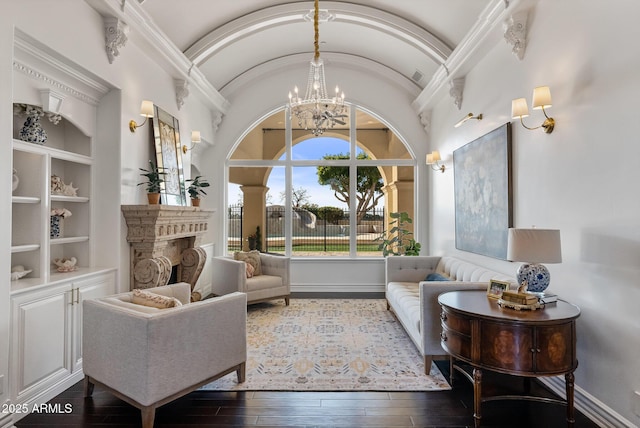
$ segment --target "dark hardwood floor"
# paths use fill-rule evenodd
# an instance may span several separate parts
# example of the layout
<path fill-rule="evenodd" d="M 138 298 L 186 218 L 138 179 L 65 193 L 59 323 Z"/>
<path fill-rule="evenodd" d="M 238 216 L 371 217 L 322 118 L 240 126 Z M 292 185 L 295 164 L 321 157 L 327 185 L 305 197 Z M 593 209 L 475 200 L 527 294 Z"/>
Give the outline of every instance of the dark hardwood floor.
<path fill-rule="evenodd" d="M 196 391 L 157 409 L 155 428 L 232 427 L 258 426 L 263 427 L 444 427 L 473 427 L 473 389 L 471 383 L 458 373 L 452 390 L 429 392 L 281 392 L 259 391 L 235 392 Z M 128 428 L 141 427 L 140 411 L 96 386 L 92 398 L 84 399 L 82 381 L 50 401 L 50 408 L 70 409 L 70 413 L 46 414 L 30 414 L 15 424 L 17 428 L 65 427 L 84 428 L 95 427 Z M 483 414 L 482 426 L 496 428 L 547 428 L 566 427 L 566 408 L 561 405 L 526 401 L 501 400 L 482 403 Z M 483 396 L 521 393 L 524 389 L 524 382 L 522 378 L 484 371 L 483 382 Z M 291 296 L 298 298 L 338 297 L 353 298 L 384 298 L 381 294 L 345 296 L 299 294 Z M 576 410 L 576 428 L 597 428 L 597 425 Z M 556 396 L 538 382 L 533 380 L 530 393 L 550 397 Z M 436 361 L 445 376 L 449 378 L 449 361 Z"/>
<path fill-rule="evenodd" d="M 197 391 L 157 409 L 155 428 L 229 427 L 261 426 L 266 427 L 466 427 L 473 426 L 473 391 L 470 382 L 458 375 L 451 391 L 423 392 L 273 392 L 265 391 L 231 392 Z M 111 427 L 126 428 L 140 427 L 140 412 L 136 409 L 97 387 L 92 398 L 84 399 L 81 381 L 49 402 L 52 408 L 69 409 L 71 413 L 47 414 L 30 414 L 16 424 L 16 428 L 57 427 Z M 518 428 L 545 428 L 566 427 L 565 407 L 561 405 L 526 401 L 501 400 L 483 403 L 483 427 Z M 522 378 L 485 372 L 483 384 L 486 395 L 519 392 L 523 390 Z M 576 410 L 576 428 L 595 428 L 598 426 Z M 552 393 L 534 380 L 531 393 L 553 397 Z M 442 361 L 437 364 L 448 377 L 448 362 Z"/>

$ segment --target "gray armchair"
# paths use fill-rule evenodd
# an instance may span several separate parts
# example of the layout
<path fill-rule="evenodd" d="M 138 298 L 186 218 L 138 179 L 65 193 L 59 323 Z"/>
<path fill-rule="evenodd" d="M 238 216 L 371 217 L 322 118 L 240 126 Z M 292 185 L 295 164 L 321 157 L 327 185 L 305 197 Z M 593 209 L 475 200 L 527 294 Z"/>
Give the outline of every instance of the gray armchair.
<path fill-rule="evenodd" d="M 249 304 L 281 298 L 285 299 L 285 305 L 289 306 L 290 298 L 290 258 L 281 256 L 260 253 L 260 258 L 262 274 L 247 279 L 246 275 L 245 262 L 236 260 L 229 257 L 216 257 L 212 259 L 212 292 L 217 295 L 222 295 L 239 291 L 247 294 L 247 300 Z"/>
<path fill-rule="evenodd" d="M 85 376 L 85 396 L 91 396 L 95 385 L 103 387 L 130 404 L 141 409 L 143 428 L 153 428 L 155 409 L 227 374 L 236 371 L 238 382 L 245 382 L 246 346 L 246 294 L 235 293 L 211 299 L 190 303 L 190 285 L 186 282 L 144 290 L 176 298 L 184 305 L 172 308 L 158 309 L 132 303 L 132 292 L 125 293 L 83 302 L 83 368 Z"/>

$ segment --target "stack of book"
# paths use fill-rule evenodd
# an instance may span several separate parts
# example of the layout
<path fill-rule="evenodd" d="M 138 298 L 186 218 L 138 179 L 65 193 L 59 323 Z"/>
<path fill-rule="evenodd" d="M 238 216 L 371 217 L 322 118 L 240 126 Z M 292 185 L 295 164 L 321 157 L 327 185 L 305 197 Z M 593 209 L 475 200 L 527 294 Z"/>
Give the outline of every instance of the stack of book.
<path fill-rule="evenodd" d="M 538 296 L 534 294 L 526 293 L 520 293 L 509 291 L 504 291 L 502 294 L 501 299 L 506 302 L 514 303 L 520 305 L 533 305 L 538 303 Z"/>

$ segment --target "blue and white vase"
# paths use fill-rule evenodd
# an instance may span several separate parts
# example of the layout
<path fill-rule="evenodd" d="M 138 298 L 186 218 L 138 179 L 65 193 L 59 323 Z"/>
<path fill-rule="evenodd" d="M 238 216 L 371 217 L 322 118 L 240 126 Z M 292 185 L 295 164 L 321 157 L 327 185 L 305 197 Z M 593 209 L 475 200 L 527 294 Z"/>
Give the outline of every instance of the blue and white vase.
<path fill-rule="evenodd" d="M 47 139 L 47 135 L 46 131 L 42 127 L 40 120 L 40 112 L 34 109 L 28 112 L 26 121 L 24 122 L 23 126 L 20 131 L 19 136 L 22 141 L 43 145 Z"/>
<path fill-rule="evenodd" d="M 54 239 L 57 238 L 61 238 L 63 235 L 63 216 L 51 215 L 50 218 L 50 238 Z"/>

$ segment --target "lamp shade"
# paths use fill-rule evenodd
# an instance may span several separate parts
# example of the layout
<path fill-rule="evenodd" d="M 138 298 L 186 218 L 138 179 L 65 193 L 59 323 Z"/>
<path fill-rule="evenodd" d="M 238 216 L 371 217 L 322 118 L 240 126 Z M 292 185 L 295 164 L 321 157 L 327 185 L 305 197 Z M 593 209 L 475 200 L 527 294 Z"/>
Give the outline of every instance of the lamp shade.
<path fill-rule="evenodd" d="M 512 118 L 515 119 L 522 117 L 528 117 L 529 115 L 526 99 L 524 98 L 520 98 L 512 100 Z"/>
<path fill-rule="evenodd" d="M 549 86 L 542 86 L 534 88 L 532 100 L 532 105 L 533 109 L 548 108 L 552 106 L 552 103 Z"/>
<path fill-rule="evenodd" d="M 426 160 L 426 164 L 429 165 L 435 164 L 436 162 L 441 160 L 441 158 L 439 152 L 440 151 L 434 151 L 428 154 L 427 155 Z"/>
<path fill-rule="evenodd" d="M 560 231 L 556 229 L 523 229 L 509 228 L 508 235 L 507 260 L 532 263 L 562 263 Z"/>
<path fill-rule="evenodd" d="M 192 143 L 196 144 L 201 142 L 201 136 L 200 131 L 192 131 L 191 134 L 191 139 Z"/>
<path fill-rule="evenodd" d="M 154 116 L 154 109 L 153 102 L 151 101 L 146 100 L 142 101 L 141 106 L 140 115 L 148 118 Z"/>

